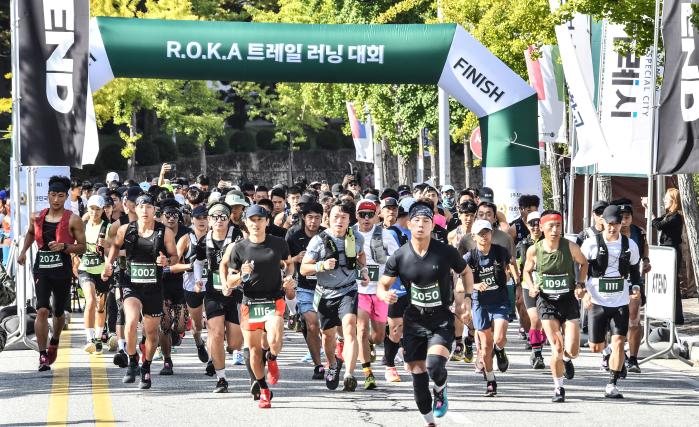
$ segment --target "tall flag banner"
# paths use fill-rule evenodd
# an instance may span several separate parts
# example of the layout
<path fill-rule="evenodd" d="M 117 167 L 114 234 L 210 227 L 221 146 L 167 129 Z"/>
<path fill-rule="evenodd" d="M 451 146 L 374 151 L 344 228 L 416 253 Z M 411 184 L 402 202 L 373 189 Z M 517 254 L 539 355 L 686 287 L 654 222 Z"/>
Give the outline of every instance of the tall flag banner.
<path fill-rule="evenodd" d="M 572 163 L 574 167 L 583 167 L 597 163 L 600 157 L 609 156 L 607 146 L 593 102 L 594 80 L 592 76 L 592 61 L 587 62 L 587 54 L 590 50 L 589 43 L 589 33 L 576 22 L 570 30 L 567 24 L 556 25 L 555 30 L 566 80 L 568 85 L 570 101 L 570 107 L 573 112 L 573 119 L 578 138 L 578 151 L 574 155 Z M 558 0 L 549 0 L 552 12 L 558 9 L 559 5 Z M 588 34 L 587 41 L 579 34 Z M 583 49 L 582 54 L 579 49 Z M 579 53 L 583 59 L 579 58 Z"/>
<path fill-rule="evenodd" d="M 539 140 L 541 146 L 545 143 L 568 143 L 566 120 L 565 95 L 565 82 L 563 69 L 560 62 L 559 50 L 557 46 L 546 45 L 538 49 L 539 59 L 532 60 L 533 46 L 524 52 L 530 83 L 537 93 L 539 123 Z"/>
<path fill-rule="evenodd" d="M 19 61 L 18 70 L 20 101 L 19 130 L 21 162 L 25 166 L 62 166 L 81 167 L 85 164 L 93 164 L 98 152 L 97 130 L 88 79 L 89 27 L 89 0 L 57 1 L 33 0 L 18 1 L 18 15 L 19 19 L 17 44 Z"/>
<path fill-rule="evenodd" d="M 690 0 L 665 0 L 663 6 L 663 28 L 662 33 L 666 59 L 659 107 L 658 130 L 658 142 L 655 169 L 656 173 L 668 175 L 699 172 L 699 108 L 699 67 L 695 58 L 698 53 L 699 39 L 696 28 L 691 24 L 692 9 Z"/>
<path fill-rule="evenodd" d="M 637 56 L 632 53 L 621 54 L 615 50 L 615 42 L 631 42 L 622 26 L 605 22 L 603 28 L 601 73 L 599 103 L 599 114 L 601 125 L 612 155 L 598 158 L 598 174 L 632 176 L 647 176 L 650 166 L 650 150 L 652 134 L 652 117 L 653 111 L 650 101 L 655 86 L 652 55 Z"/>
<path fill-rule="evenodd" d="M 349 118 L 349 122 L 356 153 L 356 161 L 370 163 L 374 163 L 373 142 L 367 131 L 367 123 L 363 123 L 358 120 L 354 106 L 352 102 L 347 102 L 346 104 Z"/>

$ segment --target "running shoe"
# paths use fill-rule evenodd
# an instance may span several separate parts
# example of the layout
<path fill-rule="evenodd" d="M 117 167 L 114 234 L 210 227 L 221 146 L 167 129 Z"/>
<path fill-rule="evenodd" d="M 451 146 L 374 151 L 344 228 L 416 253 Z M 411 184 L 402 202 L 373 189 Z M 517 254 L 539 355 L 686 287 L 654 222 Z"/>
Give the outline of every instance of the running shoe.
<path fill-rule="evenodd" d="M 506 354 L 506 352 L 504 348 L 502 350 L 498 350 L 494 348 L 494 353 L 496 357 L 497 361 L 497 365 L 500 372 L 506 372 L 509 366 L 509 360 Z"/>
<path fill-rule="evenodd" d="M 297 332 L 301 332 L 303 327 L 302 322 L 303 322 L 303 318 L 302 320 L 301 317 L 298 313 L 294 315 L 295 317 L 295 324 L 294 331 Z"/>
<path fill-rule="evenodd" d="M 552 398 L 552 402 L 557 403 L 561 403 L 565 402 L 565 390 L 563 387 L 559 387 L 554 390 L 554 395 Z"/>
<path fill-rule="evenodd" d="M 49 364 L 47 355 L 43 354 L 40 354 L 39 359 L 39 364 L 38 371 L 41 372 L 47 371 L 51 369 Z"/>
<path fill-rule="evenodd" d="M 215 375 L 215 369 L 213 363 L 213 361 L 208 361 L 206 367 L 205 371 L 205 375 L 212 377 Z"/>
<path fill-rule="evenodd" d="M 623 399 L 623 394 L 619 392 L 618 388 L 613 384 L 607 384 L 604 394 L 605 398 L 616 399 Z"/>
<path fill-rule="evenodd" d="M 120 350 L 114 354 L 113 361 L 114 365 L 118 366 L 121 368 L 125 368 L 127 367 L 129 362 L 128 357 L 124 350 Z"/>
<path fill-rule="evenodd" d="M 402 347 L 400 347 L 398 351 L 394 360 L 394 363 L 399 364 L 405 363 L 404 362 L 404 351 Z"/>
<path fill-rule="evenodd" d="M 364 384 L 364 389 L 367 390 L 371 390 L 376 389 L 376 380 L 373 374 L 369 374 L 365 379 Z"/>
<path fill-rule="evenodd" d="M 151 378 L 151 374 L 150 370 L 141 370 L 141 377 L 139 385 L 139 388 L 143 390 L 148 389 L 150 389 L 152 384 Z"/>
<path fill-rule="evenodd" d="M 533 356 L 533 360 L 532 367 L 534 369 L 545 369 L 545 363 L 543 357 L 540 353 L 536 354 L 536 352 Z"/>
<path fill-rule="evenodd" d="M 385 371 L 385 380 L 388 382 L 401 382 L 401 379 L 395 367 L 387 367 Z"/>
<path fill-rule="evenodd" d="M 467 343 L 464 348 L 464 352 L 463 361 L 466 363 L 471 363 L 473 360 L 474 355 L 473 350 L 472 344 Z"/>
<path fill-rule="evenodd" d="M 258 382 L 253 380 L 252 381 L 250 389 L 250 392 L 253 397 L 254 401 L 260 400 L 261 392 L 261 388 Z"/>
<path fill-rule="evenodd" d="M 224 378 L 219 378 L 215 388 L 212 393 L 227 393 L 228 391 L 228 383 L 226 379 Z"/>
<path fill-rule="evenodd" d="M 226 352 L 229 354 L 233 354 L 235 350 L 233 347 L 227 346 L 226 347 Z"/>
<path fill-rule="evenodd" d="M 163 356 L 162 351 L 160 347 L 158 347 L 155 352 L 153 357 L 153 361 L 156 361 L 163 360 Z M 174 348 L 171 348 L 171 352 L 174 353 L 175 353 Z"/>
<path fill-rule="evenodd" d="M 177 331 L 173 330 L 171 330 L 171 339 L 172 347 L 177 347 L 181 345 L 182 341 L 182 337 Z"/>
<path fill-rule="evenodd" d="M 603 353 L 602 359 L 601 368 L 606 371 L 609 371 L 609 361 L 611 354 L 604 355 Z"/>
<path fill-rule="evenodd" d="M 197 346 L 197 354 L 199 359 L 202 363 L 206 363 L 209 359 L 208 351 L 207 351 L 205 343 L 200 344 L 202 345 Z"/>
<path fill-rule="evenodd" d="M 357 384 L 356 378 L 353 376 L 345 376 L 343 380 L 343 391 L 346 391 L 353 392 L 356 390 Z"/>
<path fill-rule="evenodd" d="M 107 329 L 106 326 L 103 330 L 100 338 L 102 343 L 106 344 L 109 338 L 109 334 Z"/>
<path fill-rule="evenodd" d="M 330 390 L 334 390 L 338 388 L 339 382 L 339 375 L 341 371 L 342 365 L 342 359 L 336 359 L 337 364 L 335 368 L 331 368 L 326 369 L 325 382 L 326 380 L 326 387 Z"/>
<path fill-rule="evenodd" d="M 325 368 L 321 365 L 319 365 L 314 367 L 314 372 L 312 378 L 314 380 L 321 380 L 325 378 Z"/>
<path fill-rule="evenodd" d="M 520 327 L 518 333 L 519 331 L 519 338 L 523 341 L 528 341 L 528 336 L 525 330 L 525 329 Z"/>
<path fill-rule="evenodd" d="M 487 397 L 493 397 L 497 395 L 497 385 L 496 381 L 487 381 L 487 383 L 485 395 Z"/>
<path fill-rule="evenodd" d="M 270 390 L 268 389 L 261 390 L 258 406 L 258 407 L 264 409 L 271 408 L 271 404 L 272 394 Z"/>
<path fill-rule="evenodd" d="M 459 343 L 457 343 L 451 355 L 450 360 L 453 361 L 463 361 L 464 359 L 464 348 L 463 344 Z"/>
<path fill-rule="evenodd" d="M 234 365 L 239 366 L 244 365 L 244 357 L 242 351 L 235 350 L 232 357 Z M 208 359 L 208 354 L 207 357 Z"/>
<path fill-rule="evenodd" d="M 528 342 L 529 341 L 525 342 L 523 346 L 522 346 L 524 350 L 530 350 L 532 349 L 532 345 Z"/>
<path fill-rule="evenodd" d="M 84 345 L 83 350 L 87 353 L 91 354 L 95 352 L 96 350 L 96 346 L 94 340 L 88 342 Z"/>
<path fill-rule="evenodd" d="M 304 357 L 300 360 L 300 362 L 305 363 L 312 363 L 313 361 L 310 351 L 308 351 Z"/>
<path fill-rule="evenodd" d="M 626 367 L 628 372 L 637 373 L 641 373 L 641 371 L 637 358 L 633 357 L 634 358 L 629 358 L 626 362 Z"/>
<path fill-rule="evenodd" d="M 129 365 L 126 372 L 125 376 L 122 378 L 122 382 L 125 383 L 134 383 L 135 381 L 137 376 L 141 373 L 140 369 L 138 365 L 135 366 Z"/>
<path fill-rule="evenodd" d="M 102 339 L 95 339 L 95 351 L 94 353 L 98 355 L 103 353 L 103 344 L 101 340 Z"/>
<path fill-rule="evenodd" d="M 111 334 L 108 339 L 107 344 L 110 352 L 111 351 L 116 351 L 118 346 L 118 339 L 116 335 L 115 334 Z"/>
<path fill-rule="evenodd" d="M 170 376 L 174 374 L 173 367 L 171 362 L 165 361 L 162 369 L 160 370 L 159 375 L 166 376 Z"/>
<path fill-rule="evenodd" d="M 343 360 L 343 354 L 344 344 L 344 340 L 340 341 L 339 339 L 336 344 L 336 358 Z"/>
<path fill-rule="evenodd" d="M 478 374 L 481 374 L 485 375 L 484 366 L 484 365 L 480 359 L 481 358 L 477 359 L 474 365 L 474 372 Z"/>
<path fill-rule="evenodd" d="M 296 317 L 295 315 L 290 315 L 287 322 L 287 329 L 291 331 L 295 331 L 297 322 Z"/>
<path fill-rule="evenodd" d="M 280 371 L 278 365 L 277 360 L 267 360 L 267 370 L 268 368 L 267 377 L 267 382 L 272 385 L 276 384 L 280 377 Z"/>
<path fill-rule="evenodd" d="M 566 360 L 563 361 L 565 370 L 564 373 L 564 377 L 569 380 L 571 380 L 574 378 L 575 370 L 572 360 L 565 361 Z"/>
<path fill-rule="evenodd" d="M 433 389 L 433 412 L 436 417 L 440 418 L 444 416 L 447 412 L 448 408 L 447 389 L 446 384 L 445 387 L 439 392 Z"/>
<path fill-rule="evenodd" d="M 57 357 L 58 349 L 58 345 L 53 345 L 49 344 L 47 351 L 48 364 L 51 365 L 56 361 Z"/>

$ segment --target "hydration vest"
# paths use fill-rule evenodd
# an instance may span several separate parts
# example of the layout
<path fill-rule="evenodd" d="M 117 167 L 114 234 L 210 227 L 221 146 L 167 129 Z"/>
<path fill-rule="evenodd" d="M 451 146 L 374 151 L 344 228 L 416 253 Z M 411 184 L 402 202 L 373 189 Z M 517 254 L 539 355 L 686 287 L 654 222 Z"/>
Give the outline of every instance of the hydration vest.
<path fill-rule="evenodd" d="M 64 211 L 56 229 L 56 241 L 59 243 L 73 244 L 75 241 L 74 237 L 70 234 L 70 229 L 69 224 L 70 218 L 73 213 L 69 210 L 64 210 Z M 49 211 L 48 207 L 40 212 L 39 216 L 34 219 L 34 238 L 39 248 L 44 247 L 43 234 L 43 225 Z"/>
<path fill-rule="evenodd" d="M 383 238 L 383 229 L 381 226 L 375 225 L 373 229 L 371 238 L 370 243 L 370 248 L 373 260 L 378 264 L 385 264 L 388 258 L 387 251 L 384 245 Z M 358 231 L 358 224 L 352 227 L 356 233 Z"/>
<path fill-rule="evenodd" d="M 209 230 L 205 236 L 206 252 L 206 256 L 209 268 L 218 268 L 221 260 L 216 258 L 216 250 L 213 237 L 213 230 Z M 239 231 L 235 233 L 238 229 L 235 227 L 228 227 L 227 233 L 220 250 L 219 256 L 222 256 L 225 250 L 228 245 L 239 240 L 242 236 Z"/>
<path fill-rule="evenodd" d="M 595 236 L 598 249 L 596 259 L 589 260 L 589 271 L 591 277 L 604 277 L 608 264 L 608 259 L 609 255 L 607 246 L 601 233 Z M 621 235 L 621 252 L 618 261 L 618 268 L 620 275 L 625 278 L 628 278 L 630 271 L 630 262 L 631 252 L 629 248 L 629 239 L 625 236 Z"/>
<path fill-rule="evenodd" d="M 138 233 L 138 221 L 130 222 L 124 236 L 124 243 L 123 247 L 126 252 L 126 258 L 129 259 L 138 241 L 139 234 Z M 152 251 L 153 258 L 157 259 L 160 251 L 165 252 L 164 236 L 166 227 L 161 223 L 155 221 L 154 228 L 154 232 L 156 235 Z"/>
<path fill-rule="evenodd" d="M 349 227 L 344 240 L 345 242 L 345 249 L 344 251 L 346 259 L 346 265 L 340 265 L 340 257 L 339 259 L 340 252 L 332 238 L 327 232 L 327 230 L 321 231 L 321 238 L 323 242 L 325 253 L 324 261 L 333 258 L 337 260 L 335 268 L 337 268 L 341 266 L 353 271 L 356 267 L 357 258 L 356 253 L 352 257 L 347 253 L 348 243 L 352 245 L 352 253 L 356 247 L 355 237 L 351 227 Z"/>

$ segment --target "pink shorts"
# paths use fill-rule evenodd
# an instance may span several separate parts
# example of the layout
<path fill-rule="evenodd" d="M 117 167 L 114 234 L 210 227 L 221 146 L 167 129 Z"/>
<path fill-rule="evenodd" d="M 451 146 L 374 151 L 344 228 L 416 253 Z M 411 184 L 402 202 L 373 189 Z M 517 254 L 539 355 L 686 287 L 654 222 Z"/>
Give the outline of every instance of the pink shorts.
<path fill-rule="evenodd" d="M 358 294 L 358 308 L 368 313 L 371 320 L 382 323 L 386 323 L 388 314 L 388 304 L 382 301 L 374 294 Z"/>

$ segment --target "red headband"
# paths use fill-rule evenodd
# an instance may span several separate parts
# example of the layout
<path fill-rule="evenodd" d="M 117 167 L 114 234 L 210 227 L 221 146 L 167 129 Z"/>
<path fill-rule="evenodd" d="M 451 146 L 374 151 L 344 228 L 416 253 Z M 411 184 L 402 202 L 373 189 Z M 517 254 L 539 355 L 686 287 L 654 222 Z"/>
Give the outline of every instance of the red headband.
<path fill-rule="evenodd" d="M 542 225 L 549 221 L 558 221 L 562 223 L 562 216 L 559 214 L 548 214 L 541 217 L 540 222 Z"/>

